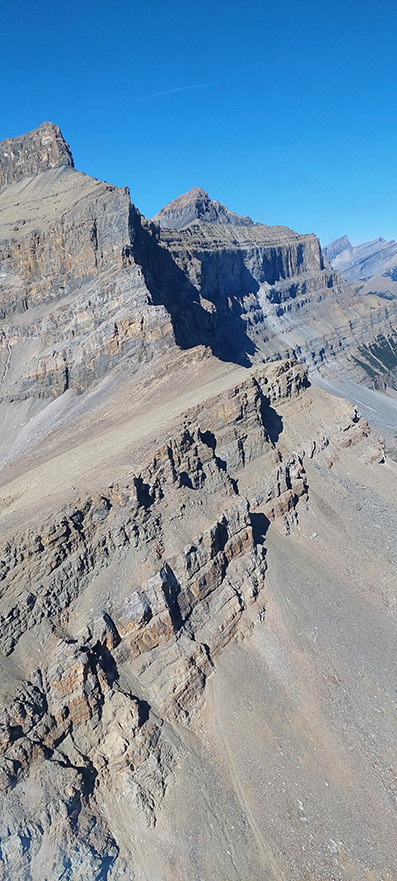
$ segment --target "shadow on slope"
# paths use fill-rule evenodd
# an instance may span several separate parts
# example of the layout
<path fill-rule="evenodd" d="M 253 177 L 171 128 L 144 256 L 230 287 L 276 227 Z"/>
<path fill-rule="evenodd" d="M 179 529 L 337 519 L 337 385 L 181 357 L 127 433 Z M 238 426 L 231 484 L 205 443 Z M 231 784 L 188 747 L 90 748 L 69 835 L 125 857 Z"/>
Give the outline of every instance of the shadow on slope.
<path fill-rule="evenodd" d="M 177 345 L 186 350 L 199 345 L 209 347 L 214 355 L 221 360 L 233 362 L 242 366 L 250 366 L 256 347 L 246 334 L 246 326 L 242 316 L 242 308 L 237 298 L 230 299 L 229 292 L 218 293 L 212 312 L 203 308 L 199 300 L 199 292 L 177 265 L 169 251 L 160 245 L 148 228 L 133 217 L 130 222 L 135 225 L 134 258 L 141 265 L 154 305 L 164 305 L 171 317 Z"/>
<path fill-rule="evenodd" d="M 271 442 L 274 444 L 278 441 L 283 428 L 283 422 L 282 418 L 273 407 L 269 405 L 266 398 L 263 394 L 261 397 L 261 413 L 263 424 L 267 432 Z"/>
<path fill-rule="evenodd" d="M 267 532 L 270 525 L 270 521 L 267 516 L 263 513 L 257 512 L 259 513 L 251 513 L 250 518 L 253 535 L 253 537 L 255 544 L 264 544 L 264 540 Z"/>

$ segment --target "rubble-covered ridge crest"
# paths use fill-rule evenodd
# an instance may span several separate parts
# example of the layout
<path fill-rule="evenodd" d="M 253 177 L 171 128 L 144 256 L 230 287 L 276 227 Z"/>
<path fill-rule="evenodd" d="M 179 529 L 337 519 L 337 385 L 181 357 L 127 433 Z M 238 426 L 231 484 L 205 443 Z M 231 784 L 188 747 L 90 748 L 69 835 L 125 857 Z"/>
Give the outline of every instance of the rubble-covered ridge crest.
<path fill-rule="evenodd" d="M 26 177 L 54 168 L 62 166 L 75 167 L 71 151 L 58 126 L 51 122 L 44 122 L 37 128 L 20 136 L 6 139 L 0 143 L 0 187 L 16 182 Z"/>

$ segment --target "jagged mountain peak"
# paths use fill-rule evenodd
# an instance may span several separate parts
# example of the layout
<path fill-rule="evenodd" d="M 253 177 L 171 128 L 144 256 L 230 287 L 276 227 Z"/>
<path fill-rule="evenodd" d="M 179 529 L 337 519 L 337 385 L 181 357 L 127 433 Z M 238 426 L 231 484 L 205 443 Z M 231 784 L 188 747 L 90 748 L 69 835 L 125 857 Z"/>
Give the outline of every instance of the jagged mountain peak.
<path fill-rule="evenodd" d="M 52 168 L 63 166 L 75 167 L 70 147 L 65 140 L 59 127 L 52 122 L 45 121 L 38 128 L 19 136 L 3 140 L 0 144 L 0 187 Z"/>
<path fill-rule="evenodd" d="M 220 202 L 211 199 L 208 193 L 202 187 L 194 187 L 169 203 L 158 212 L 152 219 L 164 228 L 175 229 L 181 229 L 198 220 L 210 223 L 225 225 L 246 226 L 254 223 L 249 216 L 241 216 L 230 210 Z"/>

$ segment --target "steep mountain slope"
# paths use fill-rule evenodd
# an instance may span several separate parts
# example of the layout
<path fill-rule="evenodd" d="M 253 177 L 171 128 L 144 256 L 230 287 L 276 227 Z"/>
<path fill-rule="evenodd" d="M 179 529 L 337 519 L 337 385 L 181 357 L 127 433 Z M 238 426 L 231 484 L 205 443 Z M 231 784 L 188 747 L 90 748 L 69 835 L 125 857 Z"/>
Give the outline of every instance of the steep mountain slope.
<path fill-rule="evenodd" d="M 364 296 L 352 286 L 344 284 L 338 273 L 332 270 L 323 255 L 317 238 L 313 235 L 300 235 L 284 227 L 271 227 L 259 223 L 243 225 L 213 221 L 211 213 L 189 222 L 188 214 L 183 218 L 183 228 L 179 228 L 173 206 L 192 203 L 192 191 L 166 207 L 155 217 L 162 218 L 159 244 L 168 251 L 200 297 L 200 304 L 212 317 L 214 352 L 221 357 L 238 357 L 243 364 L 254 360 L 293 356 L 314 366 L 326 361 L 340 363 L 346 372 L 367 375 L 358 365 L 357 346 L 371 344 L 380 333 L 390 337 L 396 326 L 396 305 L 375 294 Z M 238 348 L 233 354 L 228 347 L 231 338 Z"/>
<path fill-rule="evenodd" d="M 1 695 L 0 779 L 3 809 L 0 822 L 0 879 L 24 881 L 210 881 L 280 881 L 383 880 L 397 877 L 392 791 L 396 733 L 392 716 L 395 621 L 396 466 L 352 406 L 309 385 L 307 366 L 282 358 L 295 334 L 302 351 L 327 355 L 350 314 L 348 347 L 384 318 L 375 297 L 371 315 L 350 296 L 323 259 L 317 239 L 282 228 L 196 221 L 184 230 L 161 230 L 131 206 L 128 191 L 91 179 L 72 168 L 60 131 L 54 127 L 55 146 L 35 165 L 40 130 L 17 142 L 14 179 L 0 190 L 2 347 L 0 448 L 1 554 L 0 626 Z M 21 179 L 20 155 L 25 155 L 25 176 Z M 324 326 L 331 335 L 319 347 Z"/>
<path fill-rule="evenodd" d="M 73 169 L 70 151 L 57 128 L 45 128 L 18 140 L 13 152 L 7 143 L 6 174 L 18 179 L 0 189 L 0 270 L 2 327 L 0 331 L 0 388 L 7 401 L 55 397 L 69 388 L 80 393 L 126 359 L 131 370 L 165 350 L 172 340 L 185 350 L 199 344 L 210 348 L 217 357 L 242 364 L 293 356 L 314 365 L 328 359 L 356 357 L 349 365 L 360 370 L 356 347 L 369 344 L 381 334 L 389 338 L 395 330 L 395 303 L 376 295 L 361 296 L 345 285 L 323 258 L 318 240 L 314 235 L 300 235 L 284 227 L 271 227 L 260 224 L 235 225 L 229 212 L 227 223 L 212 223 L 212 208 L 206 220 L 197 220 L 182 230 L 167 230 L 145 220 L 130 202 L 128 190 L 97 181 Z M 26 176 L 21 179 L 21 155 L 26 157 Z M 37 139 L 45 142 L 45 155 L 38 152 Z M 218 219 L 223 215 L 218 203 L 211 203 Z M 15 173 L 9 170 L 10 155 L 15 155 Z M 48 142 L 52 131 L 54 147 Z M 42 168 L 46 156 L 49 168 Z"/>
<path fill-rule="evenodd" d="M 394 870 L 388 770 L 394 728 L 388 714 L 391 678 L 395 508 L 388 501 L 396 466 L 386 462 L 352 407 L 307 387 L 303 368 L 281 362 L 253 372 L 183 355 L 179 364 L 134 390 L 128 378 L 107 395 L 81 396 L 80 412 L 64 414 L 62 426 L 51 421 L 23 455 L 17 450 L 3 473 L 1 641 L 3 656 L 3 803 L 8 817 L 2 831 L 3 877 L 36 878 L 73 878 L 183 878 L 192 874 L 223 879 L 302 878 L 302 871 L 327 880 L 347 860 L 352 881 L 368 866 L 376 878 Z M 364 790 L 377 809 L 366 821 L 356 818 Z M 376 510 L 362 516 L 363 485 Z M 387 526 L 380 543 L 374 529 L 374 516 Z M 370 659 L 368 629 L 380 628 Z M 338 576 L 328 574 L 338 558 Z M 187 370 L 193 378 L 185 397 Z M 355 647 L 345 658 L 341 645 Z M 351 532 L 352 514 L 360 532 Z M 342 557 L 347 533 L 350 551 Z M 329 615 L 337 621 L 329 633 Z"/>

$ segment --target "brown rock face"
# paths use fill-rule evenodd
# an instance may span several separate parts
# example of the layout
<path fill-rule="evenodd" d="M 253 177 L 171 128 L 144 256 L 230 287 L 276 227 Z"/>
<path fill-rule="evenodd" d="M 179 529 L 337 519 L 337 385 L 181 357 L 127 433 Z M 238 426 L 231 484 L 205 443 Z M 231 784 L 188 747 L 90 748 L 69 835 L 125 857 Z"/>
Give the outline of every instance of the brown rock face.
<path fill-rule="evenodd" d="M 18 137 L 6 139 L 0 143 L 0 187 L 20 180 L 25 177 L 45 171 L 49 169 L 64 166 L 74 167 L 73 157 L 70 149 L 57 125 L 50 122 L 44 122 L 38 128 Z"/>

